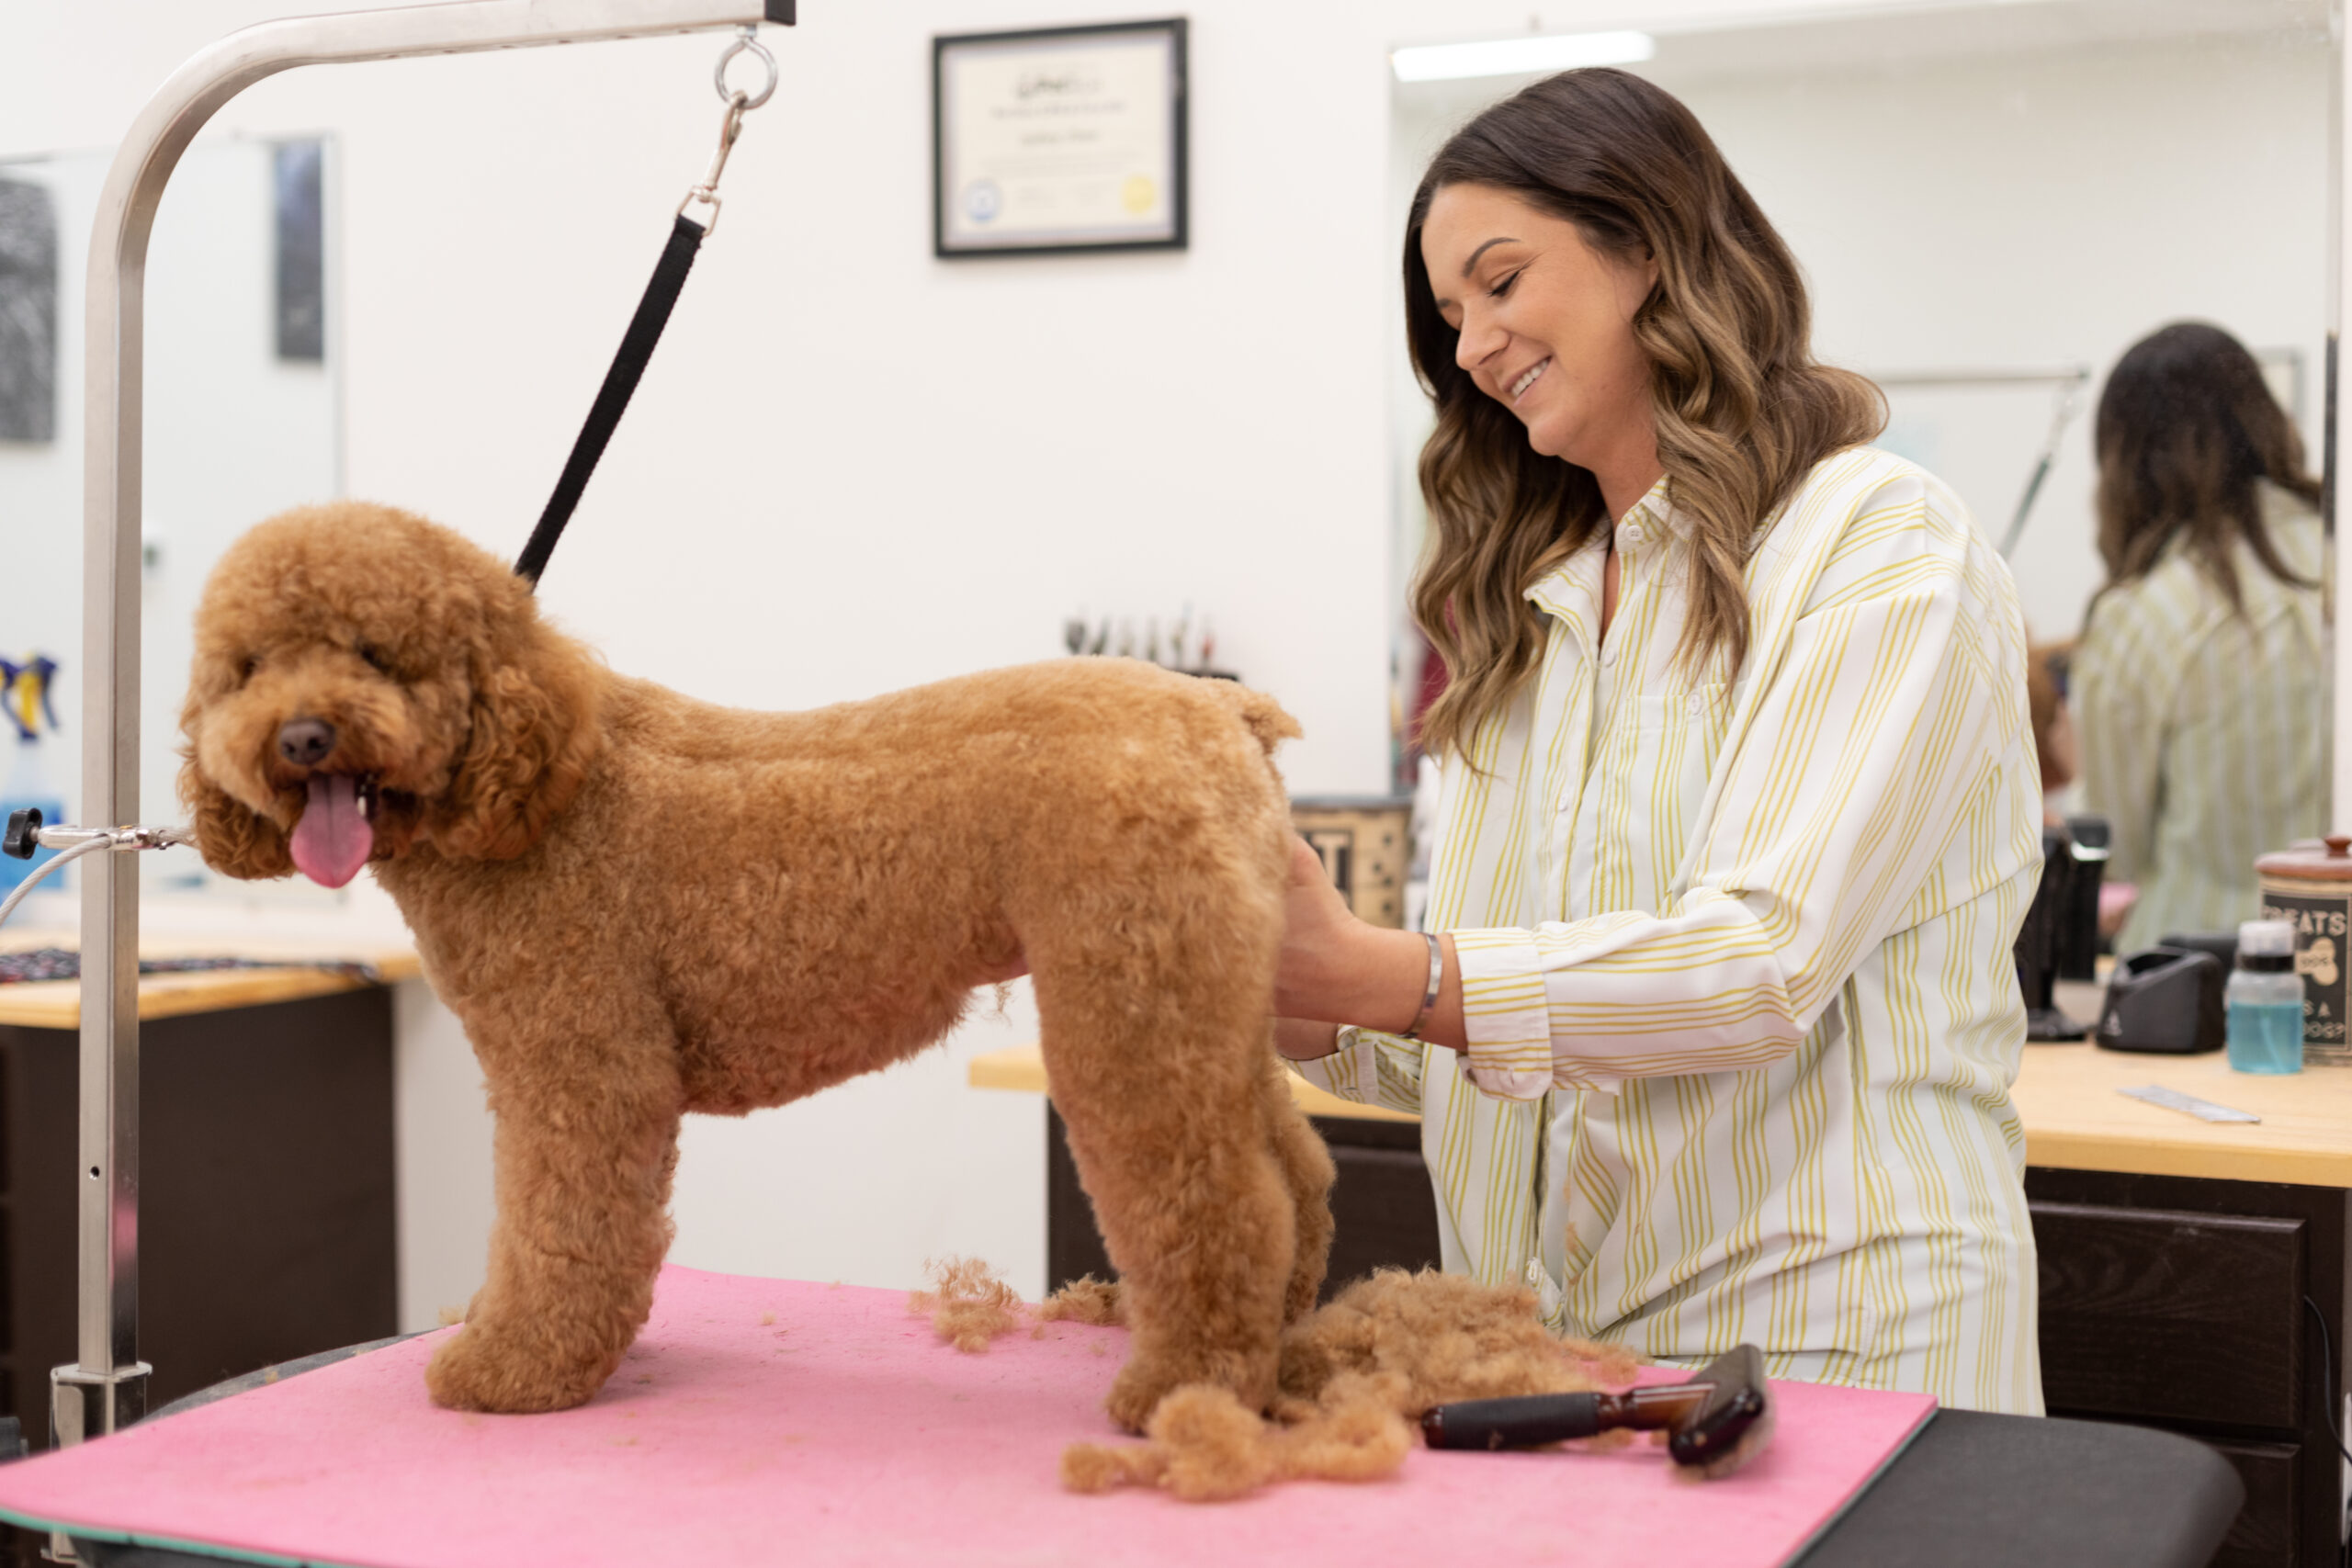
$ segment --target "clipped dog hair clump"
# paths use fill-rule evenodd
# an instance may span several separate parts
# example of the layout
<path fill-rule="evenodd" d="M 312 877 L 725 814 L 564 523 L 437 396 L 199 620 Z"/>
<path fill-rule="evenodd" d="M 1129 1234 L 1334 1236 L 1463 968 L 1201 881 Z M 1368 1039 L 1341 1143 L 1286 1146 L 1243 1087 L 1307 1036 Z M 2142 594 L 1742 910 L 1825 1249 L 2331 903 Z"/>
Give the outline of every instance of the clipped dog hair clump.
<path fill-rule="evenodd" d="M 1096 1326 L 1122 1326 L 1126 1323 L 1119 1281 L 1100 1281 L 1089 1274 L 1069 1283 L 1032 1308 L 1002 1280 L 999 1269 L 978 1258 L 955 1258 L 944 1261 L 926 1260 L 925 1269 L 933 1288 L 910 1292 L 909 1313 L 930 1316 L 938 1337 L 967 1354 L 984 1353 L 995 1338 L 1018 1327 L 1024 1313 L 1035 1318 L 1032 1337 L 1042 1337 L 1048 1322 L 1066 1321 Z"/>
<path fill-rule="evenodd" d="M 1458 1400 L 1590 1390 L 1631 1380 L 1641 1359 L 1627 1348 L 1556 1337 L 1541 1322 L 1533 1292 L 1522 1286 L 1495 1286 L 1436 1270 L 1382 1269 L 1344 1288 L 1331 1302 L 1284 1333 L 1279 1382 L 1283 1398 L 1313 1401 L 1341 1372 L 1392 1373 L 1402 1377 L 1406 1413 L 1415 1416 L 1434 1404 Z"/>
<path fill-rule="evenodd" d="M 1384 1381 L 1349 1374 L 1334 1381 L 1310 1412 L 1292 1425 L 1271 1424 L 1245 1408 L 1230 1392 L 1211 1384 L 1183 1384 L 1162 1400 L 1148 1427 L 1144 1445 L 1120 1448 L 1080 1444 L 1064 1450 L 1060 1477 L 1067 1490 L 1098 1494 L 1123 1485 L 1156 1485 L 1188 1502 L 1223 1501 L 1242 1496 L 1270 1483 L 1289 1479 L 1374 1480 L 1395 1472 L 1412 1445 L 1409 1430 Z"/>
<path fill-rule="evenodd" d="M 926 1260 L 925 1269 L 934 1289 L 910 1292 L 909 1313 L 931 1317 L 936 1337 L 966 1353 L 985 1353 L 993 1339 L 1017 1326 L 1025 1305 L 1017 1292 L 1001 1280 L 997 1269 L 978 1258 L 956 1258 L 944 1261 Z"/>
<path fill-rule="evenodd" d="M 1125 1325 L 1125 1306 L 1118 1280 L 1100 1281 L 1090 1273 L 1062 1286 L 1035 1310 L 1039 1322 L 1068 1321 L 1096 1326 Z"/>
<path fill-rule="evenodd" d="M 1410 1423 L 1431 1406 L 1455 1400 L 1590 1390 L 1631 1381 L 1640 1359 L 1625 1348 L 1556 1337 L 1541 1322 L 1532 1290 L 1495 1286 L 1433 1270 L 1383 1269 L 1353 1284 L 1283 1335 L 1280 1395 L 1269 1421 L 1246 1409 L 1228 1391 L 1204 1384 L 1183 1385 L 1161 1401 L 1139 1446 L 1074 1445 L 1063 1453 L 1060 1479 L 1068 1490 L 1095 1494 L 1124 1485 L 1158 1486 L 1186 1501 L 1229 1500 L 1283 1479 L 1373 1480 L 1394 1473 L 1412 1446 Z"/>

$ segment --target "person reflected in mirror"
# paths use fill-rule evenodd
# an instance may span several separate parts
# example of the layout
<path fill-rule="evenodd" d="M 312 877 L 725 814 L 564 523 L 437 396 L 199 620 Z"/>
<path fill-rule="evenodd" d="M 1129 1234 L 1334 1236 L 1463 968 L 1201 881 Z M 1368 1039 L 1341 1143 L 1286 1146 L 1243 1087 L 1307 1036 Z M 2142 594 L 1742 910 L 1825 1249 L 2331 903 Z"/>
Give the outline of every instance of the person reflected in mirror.
<path fill-rule="evenodd" d="M 2110 823 L 2109 878 L 2136 885 L 2140 893 L 2115 940 L 2120 953 L 2143 950 L 2170 933 L 2228 931 L 2259 913 L 2256 856 L 2326 831 L 2331 737 L 2318 479 L 2305 470 L 2303 443 L 2247 348 L 2218 326 L 2180 321 L 2133 344 L 2110 372 L 2096 416 L 2098 543 L 2109 577 L 2093 599 L 2070 679 L 2082 744 L 2084 808 Z"/>
<path fill-rule="evenodd" d="M 2011 949 L 2041 871 L 2041 788 L 2027 699 L 2025 630 L 2008 569 L 1951 489 L 1907 460 L 1869 446 L 1885 421 L 1876 388 L 1813 356 L 1806 291 L 1795 258 L 1686 107 L 1633 74 L 1594 68 L 1544 80 L 1474 118 L 1436 154 L 1411 204 L 1402 254 L 1408 346 L 1437 417 L 1419 466 L 1433 535 L 1412 587 L 1413 615 L 1450 674 L 1420 732 L 1442 775 L 1424 934 L 1370 927 L 1342 906 L 1309 849 L 1296 845 L 1277 992 L 1279 1048 L 1323 1089 L 1421 1116 L 1447 1269 L 1532 1290 L 1554 1327 L 1688 1364 L 1755 1342 L 1773 1376 L 1932 1392 L 1948 1405 L 2039 1413 L 2034 1248 L 2020 1175 L 2024 1139 L 2009 1098 L 2027 1024 Z"/>

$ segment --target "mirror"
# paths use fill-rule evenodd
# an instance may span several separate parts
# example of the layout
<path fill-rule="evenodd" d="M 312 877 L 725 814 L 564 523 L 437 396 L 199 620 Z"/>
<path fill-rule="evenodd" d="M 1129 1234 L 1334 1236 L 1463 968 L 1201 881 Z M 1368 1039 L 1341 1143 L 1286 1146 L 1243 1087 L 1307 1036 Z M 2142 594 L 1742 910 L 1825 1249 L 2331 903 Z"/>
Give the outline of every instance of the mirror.
<path fill-rule="evenodd" d="M 1628 64 L 1688 104 L 1793 250 L 1810 282 L 1817 354 L 1880 382 L 1891 417 L 1881 442 L 1951 484 L 1994 542 L 2007 542 L 2030 634 L 2037 644 L 2071 642 L 2108 574 L 2097 547 L 2093 418 L 2109 373 L 2127 348 L 2165 324 L 2188 319 L 2219 324 L 2247 346 L 2302 437 L 2306 469 L 2321 467 L 2331 254 L 2331 93 L 2336 58 L 2325 0 L 2014 0 L 1885 14 L 1655 32 Z M 1538 74 L 1395 85 L 1389 234 L 1398 237 L 1421 168 L 1448 134 Z M 1430 423 L 1392 313 L 1398 578 L 1407 581 L 1425 528 L 1414 465 Z M 1402 690 L 1411 693 L 1418 644 L 1399 609 Z M 2325 713 L 2312 704 L 2309 751 L 2324 752 Z M 2061 815 L 2082 801 L 2079 787 L 2052 799 Z"/>
<path fill-rule="evenodd" d="M 176 821 L 177 712 L 188 674 L 194 607 L 210 567 L 231 538 L 270 513 L 341 493 L 339 369 L 332 295 L 333 145 L 327 142 L 203 140 L 189 148 L 174 175 L 154 225 L 147 267 L 141 806 L 144 821 Z M 84 310 L 87 242 L 111 153 L 82 152 L 0 163 L 0 534 L 8 542 L 8 570 L 0 586 L 0 657 L 22 666 L 38 651 L 59 665 L 50 701 L 62 729 L 25 746 L 12 725 L 0 729 L 0 794 L 34 752 L 48 794 L 73 811 L 79 795 L 81 749 Z M 347 898 L 300 880 L 246 885 L 213 876 L 192 853 L 178 850 L 141 856 L 143 897 L 334 906 Z M 51 886 L 82 869 L 71 866 L 33 893 L 22 918 L 27 926 L 70 927 L 75 905 Z"/>

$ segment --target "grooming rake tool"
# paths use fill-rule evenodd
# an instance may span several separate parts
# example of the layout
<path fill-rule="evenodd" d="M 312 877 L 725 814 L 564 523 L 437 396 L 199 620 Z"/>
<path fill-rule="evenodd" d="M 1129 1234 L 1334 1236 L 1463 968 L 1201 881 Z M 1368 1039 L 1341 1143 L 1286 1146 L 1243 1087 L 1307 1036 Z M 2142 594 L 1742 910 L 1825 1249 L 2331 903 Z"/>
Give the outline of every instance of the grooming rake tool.
<path fill-rule="evenodd" d="M 1613 1429 L 1664 1430 L 1672 1461 L 1712 1480 L 1735 1472 L 1768 1445 L 1773 1418 L 1759 1349 L 1743 1344 L 1713 1361 L 1688 1382 L 1641 1386 L 1618 1394 L 1588 1392 L 1458 1402 L 1432 1407 L 1420 1417 L 1423 1434 L 1430 1449 L 1494 1450 L 1589 1438 Z"/>

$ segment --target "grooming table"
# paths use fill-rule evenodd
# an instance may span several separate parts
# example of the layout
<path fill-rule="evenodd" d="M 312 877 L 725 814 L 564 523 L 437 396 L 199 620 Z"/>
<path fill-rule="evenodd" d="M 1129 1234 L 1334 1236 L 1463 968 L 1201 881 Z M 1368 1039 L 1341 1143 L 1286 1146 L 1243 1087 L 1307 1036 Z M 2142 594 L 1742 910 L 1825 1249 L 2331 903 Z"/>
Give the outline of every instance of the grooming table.
<path fill-rule="evenodd" d="M 1780 1429 L 1770 1448 L 1738 1476 L 1709 1483 L 1688 1479 L 1645 1442 L 1614 1453 L 1451 1454 L 1415 1449 L 1397 1475 L 1379 1483 L 1283 1483 L 1234 1504 L 1183 1504 L 1153 1490 L 1073 1495 L 1057 1483 L 1059 1453 L 1071 1441 L 1121 1442 L 1099 1405 L 1126 1348 L 1124 1330 L 1063 1324 L 1014 1331 L 978 1356 L 939 1343 L 901 1292 L 747 1279 L 669 1268 L 661 1277 L 651 1320 L 620 1371 L 588 1406 L 550 1416 L 501 1416 L 440 1411 L 427 1402 L 421 1370 L 447 1330 L 417 1337 L 69 1450 L 0 1467 L 0 1515 L 40 1529 L 253 1560 L 446 1568 L 538 1562 L 580 1565 L 789 1559 L 814 1563 L 1194 1563 L 1280 1556 L 1287 1564 L 1514 1560 L 1727 1568 L 1789 1562 L 1900 1449 L 1935 1409 L 1928 1396 L 1775 1383 Z"/>

